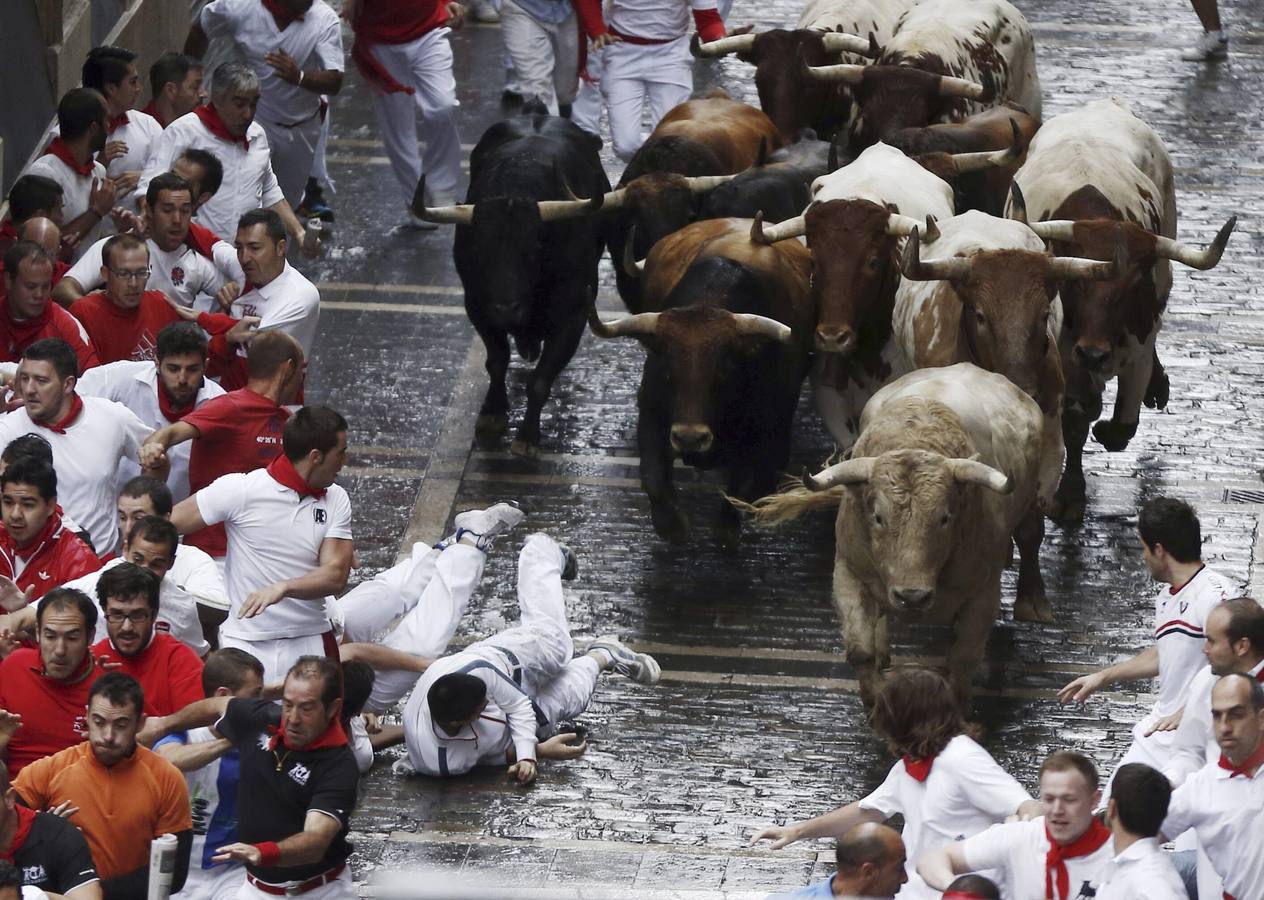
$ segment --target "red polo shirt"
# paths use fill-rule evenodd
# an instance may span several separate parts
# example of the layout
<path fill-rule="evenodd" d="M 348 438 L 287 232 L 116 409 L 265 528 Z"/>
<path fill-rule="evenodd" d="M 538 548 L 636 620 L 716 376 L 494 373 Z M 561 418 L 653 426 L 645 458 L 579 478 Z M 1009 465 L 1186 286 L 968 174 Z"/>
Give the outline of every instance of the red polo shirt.
<path fill-rule="evenodd" d="M 76 353 L 81 373 L 100 363 L 83 326 L 67 311 L 50 299 L 44 313 L 34 319 L 18 323 L 11 318 L 9 307 L 3 291 L 3 280 L 0 280 L 0 362 L 19 362 L 25 349 L 42 338 L 59 338 L 69 343 Z"/>
<path fill-rule="evenodd" d="M 204 697 L 202 682 L 203 663 L 189 647 L 167 634 L 155 632 L 148 646 L 135 656 L 126 658 L 116 650 L 108 637 L 92 646 L 92 653 L 102 663 L 118 663 L 118 667 L 110 671 L 120 671 L 130 675 L 138 681 L 143 689 L 145 701 L 144 713 L 148 716 L 166 716 Z"/>
<path fill-rule="evenodd" d="M 156 360 L 156 335 L 168 324 L 181 320 L 161 291 L 145 291 L 138 307 L 131 310 L 124 310 L 111 301 L 103 291 L 97 291 L 80 298 L 71 305 L 70 311 L 83 325 L 96 351 L 100 364 L 124 360 Z"/>
<path fill-rule="evenodd" d="M 210 400 L 181 420 L 199 429 L 200 437 L 192 441 L 189 464 L 189 486 L 191 496 L 224 474 L 249 472 L 267 466 L 281 450 L 282 430 L 290 411 L 248 388 L 242 388 Z M 185 542 L 215 557 L 223 557 L 226 552 L 226 535 L 222 523 L 188 535 Z"/>
<path fill-rule="evenodd" d="M 22 727 L 15 732 L 8 746 L 8 770 L 11 781 L 29 763 L 79 743 L 87 737 L 86 705 L 91 684 L 103 673 L 89 652 L 79 673 L 69 683 L 54 681 L 43 674 L 42 660 L 38 649 L 22 648 L 14 651 L 0 665 L 0 708 L 22 716 Z"/>

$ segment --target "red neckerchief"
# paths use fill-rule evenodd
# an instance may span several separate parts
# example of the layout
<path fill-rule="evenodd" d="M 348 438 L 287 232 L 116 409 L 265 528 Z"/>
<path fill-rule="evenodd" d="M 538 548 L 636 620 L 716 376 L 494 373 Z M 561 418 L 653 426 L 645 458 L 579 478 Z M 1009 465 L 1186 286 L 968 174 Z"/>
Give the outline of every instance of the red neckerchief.
<path fill-rule="evenodd" d="M 1049 833 L 1047 823 L 1044 828 L 1049 847 L 1046 858 L 1046 882 L 1045 895 L 1053 900 L 1068 900 L 1070 887 L 1068 870 L 1065 864 L 1065 860 L 1089 855 L 1095 852 L 1111 838 L 1111 831 L 1095 817 L 1089 827 L 1079 838 L 1067 845 L 1059 845 Z M 1056 893 L 1054 889 L 1056 881 Z"/>
<path fill-rule="evenodd" d="M 68 428 L 75 420 L 83 410 L 84 406 L 82 399 L 77 394 L 73 395 L 71 408 L 65 417 L 55 423 L 46 423 L 32 418 L 32 423 L 39 427 L 45 428 L 59 434 L 65 434 Z"/>
<path fill-rule="evenodd" d="M 284 729 L 277 726 L 267 726 L 271 736 L 268 742 L 268 750 L 275 750 L 279 744 L 289 750 L 295 750 L 302 752 L 345 746 L 349 743 L 348 739 L 339 720 L 336 716 L 322 734 L 309 744 L 299 748 L 292 748 L 286 743 Z"/>
<path fill-rule="evenodd" d="M 157 391 L 160 410 L 162 415 L 171 423 L 177 422 L 190 413 L 195 409 L 197 399 L 195 395 L 184 407 L 177 407 L 173 405 L 164 383 L 159 377 L 157 385 Z"/>
<path fill-rule="evenodd" d="M 942 900 L 986 900 L 986 898 L 981 894 L 970 891 L 959 891 L 955 890 L 945 892 L 942 896 Z"/>
<path fill-rule="evenodd" d="M 216 137 L 227 142 L 240 144 L 244 150 L 249 148 L 249 139 L 244 136 L 239 137 L 231 133 L 221 117 L 212 104 L 208 103 L 194 108 L 195 113 L 209 132 Z"/>
<path fill-rule="evenodd" d="M 214 260 L 213 246 L 221 239 L 214 232 L 203 226 L 190 222 L 188 231 L 185 241 L 186 246 L 209 260 Z"/>
<path fill-rule="evenodd" d="M 280 452 L 267 467 L 267 474 L 282 486 L 296 491 L 300 497 L 311 496 L 318 500 L 323 499 L 327 489 L 312 488 L 296 470 L 284 452 Z"/>
<path fill-rule="evenodd" d="M 902 759 L 905 765 L 907 774 L 919 782 L 923 782 L 928 778 L 935 759 L 934 755 L 925 759 L 915 759 L 908 755 L 904 755 Z"/>
<path fill-rule="evenodd" d="M 15 808 L 17 822 L 11 845 L 0 856 L 12 864 L 15 855 L 22 847 L 27 839 L 32 828 L 37 812 L 19 804 Z"/>
<path fill-rule="evenodd" d="M 8 536 L 7 529 L 4 533 L 5 543 L 10 543 L 13 553 L 17 556 L 28 561 L 38 554 L 45 544 L 61 530 L 62 524 L 62 519 L 59 508 L 55 508 L 41 529 L 24 547 L 20 546 Z"/>
<path fill-rule="evenodd" d="M 84 176 L 92 175 L 94 169 L 94 160 L 90 157 L 85 163 L 81 164 L 77 161 L 68 145 L 58 136 L 52 140 L 45 152 L 58 158 L 79 175 Z"/>
<path fill-rule="evenodd" d="M 6 299 L 3 303 L 3 315 L 5 328 L 13 339 L 17 348 L 23 349 L 37 337 L 42 330 L 46 328 L 53 316 L 52 301 L 46 303 L 43 312 L 33 318 L 22 321 L 16 321 L 13 317 L 11 308 Z"/>
<path fill-rule="evenodd" d="M 0 221 L 0 240 L 15 241 L 18 239 L 18 232 L 11 218 L 7 217 Z"/>
<path fill-rule="evenodd" d="M 165 129 L 170 123 L 162 118 L 158 111 L 155 100 L 151 100 L 141 111 L 151 116 Z"/>
<path fill-rule="evenodd" d="M 284 30 L 292 23 L 298 21 L 303 21 L 305 14 L 295 14 L 283 8 L 277 0 L 261 0 L 263 6 L 272 16 L 280 30 Z"/>
<path fill-rule="evenodd" d="M 1218 761 L 1218 766 L 1230 772 L 1229 778 L 1243 776 L 1250 780 L 1255 770 L 1264 763 L 1264 740 L 1261 740 L 1255 749 L 1240 767 L 1235 765 L 1222 753 Z"/>
<path fill-rule="evenodd" d="M 116 130 L 124 125 L 128 124 L 130 120 L 126 111 L 119 115 L 109 119 L 107 129 L 108 134 L 113 134 Z"/>

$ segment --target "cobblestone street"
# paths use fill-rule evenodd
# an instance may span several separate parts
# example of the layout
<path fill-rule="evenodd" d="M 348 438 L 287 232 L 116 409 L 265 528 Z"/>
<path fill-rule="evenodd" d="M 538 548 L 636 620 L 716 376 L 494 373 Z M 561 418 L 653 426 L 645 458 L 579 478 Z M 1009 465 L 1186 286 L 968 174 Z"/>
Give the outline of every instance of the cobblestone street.
<path fill-rule="evenodd" d="M 765 823 L 808 817 L 863 795 L 881 780 L 892 760 L 867 727 L 830 601 L 833 517 L 812 516 L 777 532 L 746 532 L 739 550 L 724 550 L 717 541 L 720 481 L 677 468 L 695 533 L 690 545 L 671 547 L 655 537 L 638 477 L 635 393 L 644 356 L 637 342 L 584 340 L 544 409 L 543 456 L 532 462 L 473 446 L 474 419 L 486 385 L 482 346 L 466 318 L 451 255 L 452 231 L 400 229 L 405 205 L 386 159 L 364 82 L 349 64 L 348 87 L 335 99 L 328 161 L 335 183 L 336 232 L 321 262 L 301 265 L 322 291 L 322 318 L 307 400 L 332 404 L 351 421 L 351 462 L 340 479 L 353 498 L 360 569 L 352 578 L 369 578 L 420 539 L 432 543 L 446 532 L 453 511 L 514 497 L 530 514 L 519 534 L 498 544 L 457 641 L 476 641 L 517 620 L 513 568 L 522 533 L 544 529 L 579 553 L 582 574 L 568 589 L 568 612 L 578 644 L 610 631 L 657 657 L 665 671 L 656 688 L 604 678 L 584 720 L 590 750 L 575 763 L 543 763 L 538 783 L 523 790 L 498 770 L 443 782 L 393 775 L 388 752 L 365 780 L 354 826 L 354 874 L 365 895 L 490 896 L 481 879 L 518 897 L 739 897 L 803 885 L 829 872 L 827 842 L 806 842 L 778 852 L 746 848 L 751 833 Z M 1203 247 L 1231 214 L 1240 219 L 1221 266 L 1202 274 L 1178 265 L 1158 350 L 1172 380 L 1167 410 L 1147 410 L 1127 451 L 1109 454 L 1091 440 L 1085 454 L 1089 504 L 1084 526 L 1071 531 L 1050 524 L 1042 559 L 1056 625 L 1013 622 L 1014 566 L 1006 573 L 1002 614 L 992 633 L 975 705 L 989 751 L 1029 789 L 1042 756 L 1057 746 L 1086 752 L 1105 768 L 1121 755 L 1151 698 L 1146 685 L 1093 698 L 1083 709 L 1057 706 L 1055 688 L 1149 643 L 1154 593 L 1135 536 L 1135 509 L 1148 498 L 1169 492 L 1190 501 L 1201 515 L 1208 563 L 1255 590 L 1264 587 L 1262 380 L 1264 376 L 1264 24 L 1259 3 L 1235 0 L 1220 5 L 1233 39 L 1228 60 L 1206 65 L 1180 61 L 1180 49 L 1200 32 L 1186 1 L 1013 0 L 1033 22 L 1046 119 L 1111 94 L 1123 98 L 1164 137 L 1176 167 L 1180 239 Z M 454 38 L 465 156 L 486 127 L 501 117 L 500 29 L 471 24 Z M 716 85 L 756 103 L 752 68 L 732 57 L 697 65 L 696 94 Z M 793 470 L 823 461 L 832 447 L 805 394 L 796 424 Z M 736 0 L 729 24 L 792 25 L 798 3 Z M 940 634 L 892 625 L 897 661 L 933 662 Z M 525 407 L 525 364 L 514 359 L 509 392 L 517 418 Z M 622 311 L 607 258 L 598 308 Z M 602 153 L 613 183 L 621 169 L 607 147 Z"/>

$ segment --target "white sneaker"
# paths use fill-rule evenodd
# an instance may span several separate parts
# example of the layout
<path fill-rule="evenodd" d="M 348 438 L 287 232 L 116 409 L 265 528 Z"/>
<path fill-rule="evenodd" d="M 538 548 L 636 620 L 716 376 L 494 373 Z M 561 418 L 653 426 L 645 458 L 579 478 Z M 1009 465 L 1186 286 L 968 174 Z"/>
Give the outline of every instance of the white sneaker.
<path fill-rule="evenodd" d="M 612 659 L 614 671 L 641 684 L 652 685 L 659 681 L 661 674 L 661 668 L 655 659 L 648 654 L 635 652 L 625 646 L 616 635 L 601 636 L 589 646 L 588 653 L 596 650 L 605 652 Z"/>
<path fill-rule="evenodd" d="M 1187 48 L 1181 53 L 1181 59 L 1188 61 L 1205 61 L 1215 59 L 1224 58 L 1227 54 L 1229 39 L 1223 30 L 1214 32 L 1205 32 L 1194 45 Z"/>
<path fill-rule="evenodd" d="M 456 540 L 467 534 L 473 536 L 478 549 L 486 551 L 496 538 L 512 529 L 524 519 L 526 514 L 514 501 L 501 501 L 485 509 L 469 510 L 455 515 Z"/>

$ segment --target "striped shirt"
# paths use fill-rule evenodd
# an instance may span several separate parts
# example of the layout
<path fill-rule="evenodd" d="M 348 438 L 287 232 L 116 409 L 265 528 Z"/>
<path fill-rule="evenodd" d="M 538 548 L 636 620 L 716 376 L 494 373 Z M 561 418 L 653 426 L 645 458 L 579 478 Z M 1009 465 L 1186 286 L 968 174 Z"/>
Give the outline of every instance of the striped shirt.
<path fill-rule="evenodd" d="M 1155 598 L 1155 641 L 1159 656 L 1159 696 L 1155 711 L 1160 716 L 1168 716 L 1183 708 L 1191 680 L 1207 662 L 1203 652 L 1205 620 L 1210 611 L 1220 603 L 1238 595 L 1238 590 L 1232 581 L 1223 575 L 1204 566 L 1177 591 L 1165 586 Z"/>

